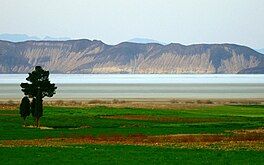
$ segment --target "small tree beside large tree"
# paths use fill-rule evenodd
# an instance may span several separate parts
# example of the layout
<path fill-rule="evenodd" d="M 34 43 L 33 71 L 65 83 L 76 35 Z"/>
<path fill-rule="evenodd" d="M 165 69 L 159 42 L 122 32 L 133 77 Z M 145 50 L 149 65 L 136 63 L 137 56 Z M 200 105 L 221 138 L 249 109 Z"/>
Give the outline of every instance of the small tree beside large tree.
<path fill-rule="evenodd" d="M 30 111 L 31 107 L 30 105 L 30 101 L 28 97 L 29 96 L 24 96 L 21 102 L 20 107 L 20 114 L 24 121 L 24 125 L 25 125 L 25 121 L 26 117 L 30 115 Z"/>
<path fill-rule="evenodd" d="M 41 66 L 36 66 L 34 71 L 32 71 L 26 79 L 26 80 L 30 82 L 31 83 L 21 83 L 20 85 L 25 95 L 30 95 L 28 96 L 33 97 L 33 100 L 31 104 L 31 111 L 32 115 L 35 119 L 36 123 L 36 126 L 39 127 L 39 120 L 43 115 L 43 98 L 46 97 L 51 97 L 55 94 L 55 90 L 58 88 L 55 85 L 55 84 L 50 83 L 49 78 L 49 71 L 43 70 Z"/>

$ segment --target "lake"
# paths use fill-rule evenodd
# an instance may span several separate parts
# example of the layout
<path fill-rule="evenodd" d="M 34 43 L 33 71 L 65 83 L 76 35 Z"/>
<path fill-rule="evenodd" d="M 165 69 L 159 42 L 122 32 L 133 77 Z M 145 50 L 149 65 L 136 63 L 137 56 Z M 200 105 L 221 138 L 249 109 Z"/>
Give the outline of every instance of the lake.
<path fill-rule="evenodd" d="M 182 74 L 178 75 L 166 74 L 50 74 L 50 81 L 58 86 L 57 93 L 54 98 L 59 99 L 63 98 L 68 99 L 118 98 L 264 98 L 264 75 L 226 74 Z M 23 94 L 19 85 L 22 82 L 26 82 L 27 74 L 0 74 L 0 99 L 14 99 L 21 98 Z"/>

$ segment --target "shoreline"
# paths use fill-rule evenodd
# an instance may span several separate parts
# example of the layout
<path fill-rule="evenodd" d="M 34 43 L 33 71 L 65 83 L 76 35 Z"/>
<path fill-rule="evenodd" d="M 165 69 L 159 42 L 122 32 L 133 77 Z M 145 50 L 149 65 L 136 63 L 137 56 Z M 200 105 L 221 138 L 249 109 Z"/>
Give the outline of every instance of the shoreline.
<path fill-rule="evenodd" d="M 56 101 L 60 100 L 65 101 L 85 101 L 100 100 L 104 101 L 119 100 L 129 101 L 146 102 L 168 102 L 173 100 L 184 101 L 193 101 L 202 100 L 221 101 L 259 101 L 264 102 L 264 98 L 198 98 L 200 97 L 194 98 L 120 98 L 114 98 L 116 97 L 110 98 L 48 98 L 46 97 L 42 100 L 47 101 Z M 5 101 L 13 100 L 14 101 L 19 101 L 23 98 L 22 97 L 20 98 L 0 98 L 0 102 Z"/>

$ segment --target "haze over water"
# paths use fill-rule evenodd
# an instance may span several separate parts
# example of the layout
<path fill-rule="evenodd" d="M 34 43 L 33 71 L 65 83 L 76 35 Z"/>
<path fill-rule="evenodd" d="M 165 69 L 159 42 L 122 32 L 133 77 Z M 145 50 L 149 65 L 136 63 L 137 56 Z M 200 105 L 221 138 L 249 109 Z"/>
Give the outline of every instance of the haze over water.
<path fill-rule="evenodd" d="M 50 81 L 58 86 L 58 90 L 54 98 L 58 99 L 62 98 L 69 99 L 79 99 L 114 98 L 264 98 L 264 75 L 214 74 L 182 74 L 178 75 L 164 74 L 50 74 Z M 23 94 L 19 85 L 22 82 L 26 82 L 27 74 L 0 74 L 0 99 L 12 99 L 21 98 Z"/>

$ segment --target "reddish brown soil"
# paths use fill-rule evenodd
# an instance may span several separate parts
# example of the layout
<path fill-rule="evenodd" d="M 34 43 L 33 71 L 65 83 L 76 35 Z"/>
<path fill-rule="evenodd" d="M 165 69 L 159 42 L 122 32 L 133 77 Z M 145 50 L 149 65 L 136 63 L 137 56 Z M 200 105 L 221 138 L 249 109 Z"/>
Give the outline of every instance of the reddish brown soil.
<path fill-rule="evenodd" d="M 67 145 L 90 144 L 114 144 L 137 145 L 174 146 L 187 147 L 197 147 L 201 148 L 208 147 L 217 146 L 221 148 L 234 148 L 238 147 L 251 148 L 260 150 L 264 150 L 264 132 L 252 134 L 251 133 L 241 134 L 236 134 L 236 133 L 232 136 L 227 136 L 215 134 L 188 134 L 166 135 L 148 136 L 140 134 L 136 135 L 125 136 L 119 135 L 110 136 L 102 135 L 98 137 L 86 136 L 74 138 L 48 138 L 44 139 L 24 140 L 4 140 L 0 141 L 0 146 L 63 146 Z"/>
<path fill-rule="evenodd" d="M 0 110 L 17 110 L 18 109 L 18 105 L 10 105 L 4 104 L 0 104 Z"/>
<path fill-rule="evenodd" d="M 134 120 L 144 120 L 153 121 L 170 122 L 185 122 L 189 123 L 206 122 L 217 122 L 221 121 L 219 119 L 207 118 L 188 118 L 170 117 L 160 117 L 156 116 L 140 115 L 117 115 L 113 116 L 102 116 L 102 118 L 117 119 Z"/>

